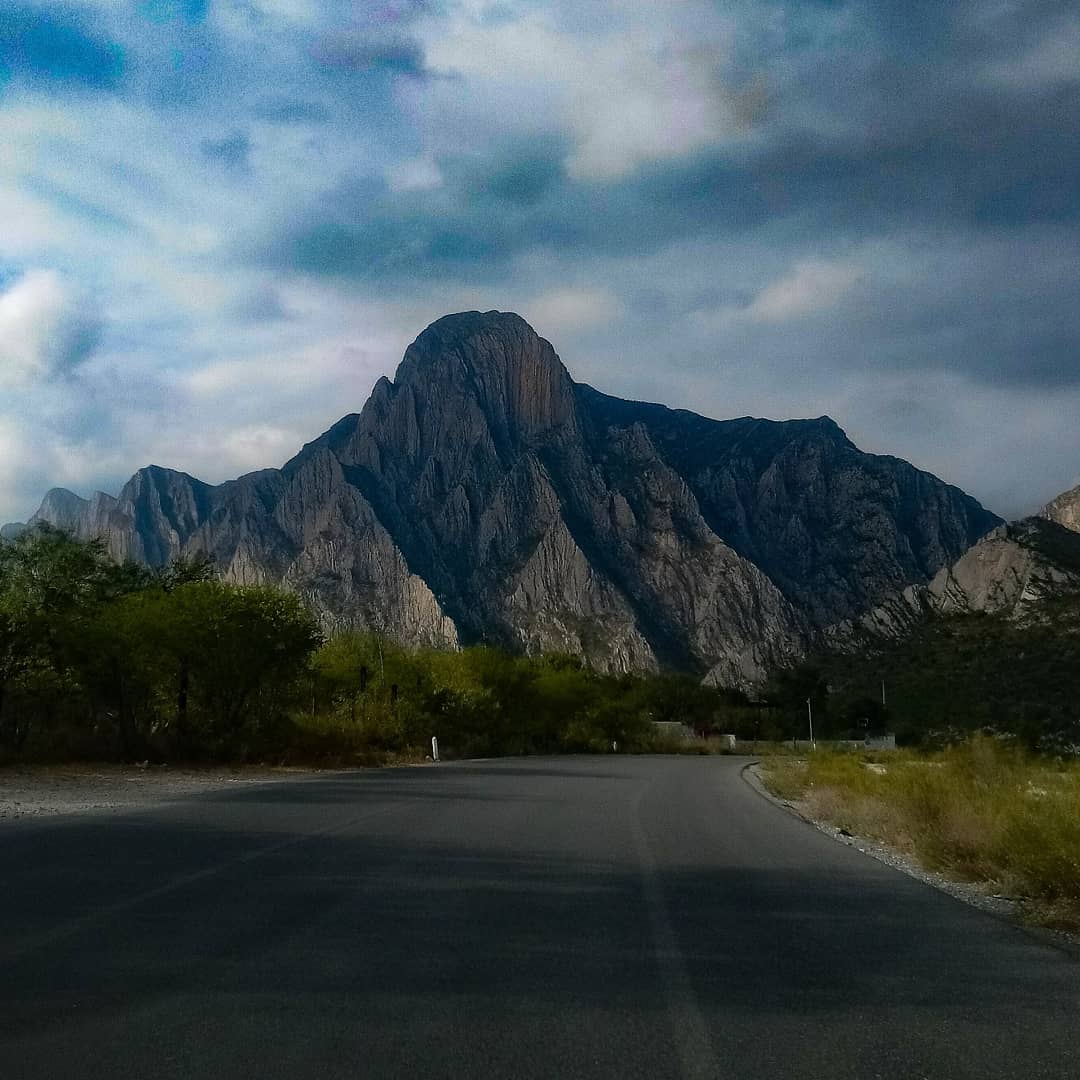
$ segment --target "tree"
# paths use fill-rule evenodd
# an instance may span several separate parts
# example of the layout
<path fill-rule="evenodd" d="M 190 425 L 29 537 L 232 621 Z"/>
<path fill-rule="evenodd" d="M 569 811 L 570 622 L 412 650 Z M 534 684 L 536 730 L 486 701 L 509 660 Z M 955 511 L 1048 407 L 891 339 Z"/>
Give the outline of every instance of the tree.
<path fill-rule="evenodd" d="M 815 664 L 805 663 L 795 667 L 777 671 L 770 678 L 765 690 L 765 700 L 782 712 L 787 737 L 797 736 L 802 738 L 807 729 L 807 699 L 812 707 L 816 734 L 823 735 L 829 730 L 829 687 L 823 670 Z"/>
<path fill-rule="evenodd" d="M 75 670 L 82 648 L 86 622 L 103 602 L 139 586 L 144 576 L 130 564 L 116 565 L 107 560 L 101 541 L 78 541 L 65 531 L 41 523 L 23 533 L 15 542 L 0 544 L 0 740 L 19 749 L 32 730 L 33 718 L 50 720 L 62 698 L 76 696 Z M 19 710 L 14 716 L 7 711 L 12 688 L 20 692 Z"/>
<path fill-rule="evenodd" d="M 202 553 L 190 557 L 180 556 L 158 570 L 155 576 L 156 583 L 166 592 L 170 592 L 182 585 L 215 580 L 217 576 L 216 564 L 212 555 Z"/>
<path fill-rule="evenodd" d="M 249 723 L 255 728 L 277 710 L 321 638 L 312 616 L 297 596 L 266 586 L 231 587 L 216 581 L 197 581 L 178 586 L 164 596 L 153 630 L 160 651 L 173 661 L 177 683 L 186 669 L 191 699 L 198 707 L 204 732 L 214 745 L 234 750 L 240 748 L 242 729 Z"/>

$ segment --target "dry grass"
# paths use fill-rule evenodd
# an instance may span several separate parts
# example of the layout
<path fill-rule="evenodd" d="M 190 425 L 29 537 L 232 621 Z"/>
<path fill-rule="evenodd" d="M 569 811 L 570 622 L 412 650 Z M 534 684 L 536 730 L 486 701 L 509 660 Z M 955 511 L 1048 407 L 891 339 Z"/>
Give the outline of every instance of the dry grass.
<path fill-rule="evenodd" d="M 986 883 L 1019 899 L 1026 917 L 1043 924 L 1080 929 L 1080 765 L 1032 757 L 983 737 L 932 756 L 902 752 L 882 755 L 822 752 L 798 758 L 766 758 L 765 775 L 770 788 L 780 796 L 801 803 L 809 816 L 911 854 L 925 867 L 968 880 Z"/>

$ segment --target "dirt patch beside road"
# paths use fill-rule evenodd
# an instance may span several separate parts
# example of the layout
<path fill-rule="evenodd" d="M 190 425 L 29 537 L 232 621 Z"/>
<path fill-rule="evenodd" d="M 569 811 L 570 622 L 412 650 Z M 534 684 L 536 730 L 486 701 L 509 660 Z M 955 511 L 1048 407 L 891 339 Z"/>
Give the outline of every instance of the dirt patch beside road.
<path fill-rule="evenodd" d="M 60 766 L 13 766 L 0 768 L 0 822 L 11 819 L 86 812 L 116 812 L 170 801 L 201 792 L 229 787 L 278 781 L 310 774 L 312 770 L 295 768 L 246 767 L 237 769 L 218 767 L 195 769 L 126 765 L 64 765 Z"/>

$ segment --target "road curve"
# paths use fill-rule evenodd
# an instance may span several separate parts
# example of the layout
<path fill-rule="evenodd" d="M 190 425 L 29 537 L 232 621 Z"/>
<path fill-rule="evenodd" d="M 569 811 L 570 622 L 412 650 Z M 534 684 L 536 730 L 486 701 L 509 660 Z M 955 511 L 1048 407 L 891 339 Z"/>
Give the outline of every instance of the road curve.
<path fill-rule="evenodd" d="M 536 1077 L 699 1078 L 1074 1078 L 1080 1075 L 1080 963 L 1021 932 L 829 839 L 765 801 L 741 780 L 739 758 L 592 758 L 507 760 L 329 775 L 205 794 L 137 813 L 0 824 L 0 1078 L 260 1078 Z"/>

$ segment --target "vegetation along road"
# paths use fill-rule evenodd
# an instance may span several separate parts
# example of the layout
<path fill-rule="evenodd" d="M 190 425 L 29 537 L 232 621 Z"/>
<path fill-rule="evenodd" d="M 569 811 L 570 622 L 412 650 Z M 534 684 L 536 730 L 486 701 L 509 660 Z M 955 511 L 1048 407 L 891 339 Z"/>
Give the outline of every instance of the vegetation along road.
<path fill-rule="evenodd" d="M 28 1078 L 199 1077 L 783 1077 L 1066 1077 L 1080 1075 L 1080 963 L 1027 935 L 831 840 L 767 802 L 741 780 L 739 758 L 612 757 L 519 759 L 312 776 L 209 792 L 109 817 L 89 814 L 0 823 L 0 971 L 0 1074 L 7 1080 Z"/>

